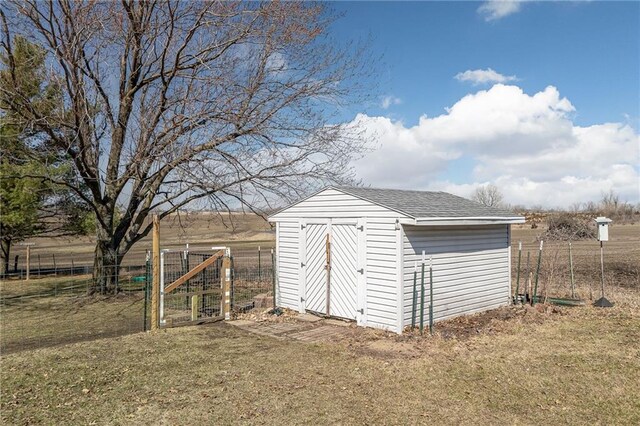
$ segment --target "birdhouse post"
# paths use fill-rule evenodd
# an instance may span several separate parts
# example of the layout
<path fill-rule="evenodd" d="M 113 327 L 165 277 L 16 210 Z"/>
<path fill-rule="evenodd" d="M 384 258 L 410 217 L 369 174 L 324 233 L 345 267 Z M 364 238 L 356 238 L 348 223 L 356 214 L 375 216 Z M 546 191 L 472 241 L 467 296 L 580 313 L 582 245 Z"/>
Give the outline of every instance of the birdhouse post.
<path fill-rule="evenodd" d="M 594 306 L 603 307 L 612 307 L 614 303 L 612 303 L 605 298 L 604 291 L 604 265 L 603 242 L 608 240 L 608 226 L 612 221 L 611 219 L 601 216 L 594 219 L 597 224 L 597 238 L 600 243 L 601 271 L 601 298 L 597 300 L 594 304 Z"/>

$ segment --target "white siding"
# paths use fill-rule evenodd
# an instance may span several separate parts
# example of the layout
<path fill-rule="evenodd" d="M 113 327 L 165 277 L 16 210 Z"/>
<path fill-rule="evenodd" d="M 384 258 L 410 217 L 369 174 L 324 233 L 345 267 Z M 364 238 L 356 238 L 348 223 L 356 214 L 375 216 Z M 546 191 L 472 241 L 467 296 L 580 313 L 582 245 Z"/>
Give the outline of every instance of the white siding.
<path fill-rule="evenodd" d="M 318 219 L 339 219 L 352 218 L 363 219 L 366 238 L 365 295 L 364 317 L 367 326 L 398 331 L 398 309 L 402 302 L 398 297 L 398 268 L 396 219 L 406 217 L 399 213 L 333 189 L 327 189 L 273 216 L 271 220 L 276 221 L 280 230 L 278 236 L 279 294 L 278 305 L 294 309 L 299 309 L 299 275 L 300 268 L 299 221 Z"/>
<path fill-rule="evenodd" d="M 277 237 L 277 295 L 276 302 L 278 306 L 284 307 L 297 310 L 299 306 L 299 277 L 300 261 L 298 257 L 299 253 L 298 247 L 299 243 L 299 239 L 300 225 L 294 221 L 288 221 L 286 222 L 278 222 L 276 235 Z"/>
<path fill-rule="evenodd" d="M 381 218 L 368 218 L 366 224 L 366 317 L 368 326 L 398 331 L 398 284 L 397 248 L 395 219 Z"/>
<path fill-rule="evenodd" d="M 330 217 L 339 218 L 358 218 L 362 217 L 371 218 L 390 218 L 407 217 L 399 213 L 358 198 L 333 189 L 327 189 L 288 208 L 274 215 L 269 219 L 274 221 L 287 220 L 297 220 L 301 218 L 326 218 Z"/>
<path fill-rule="evenodd" d="M 428 321 L 429 287 L 429 257 L 433 255 L 434 301 L 434 320 L 440 320 L 464 314 L 495 308 L 509 303 L 509 282 L 510 278 L 508 225 L 457 227 L 426 227 L 404 226 L 403 250 L 404 312 L 404 326 L 411 325 L 413 294 L 413 279 L 414 263 L 418 262 L 417 280 L 418 296 L 418 306 L 415 323 L 419 323 L 419 294 L 421 275 L 420 265 L 423 249 L 426 255 L 425 276 L 425 325 Z"/>

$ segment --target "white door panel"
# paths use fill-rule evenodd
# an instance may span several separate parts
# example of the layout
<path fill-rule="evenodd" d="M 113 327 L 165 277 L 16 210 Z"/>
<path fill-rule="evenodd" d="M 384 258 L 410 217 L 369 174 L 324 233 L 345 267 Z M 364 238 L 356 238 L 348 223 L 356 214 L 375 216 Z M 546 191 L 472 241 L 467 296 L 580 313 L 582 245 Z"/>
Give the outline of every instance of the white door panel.
<path fill-rule="evenodd" d="M 306 243 L 305 284 L 306 290 L 305 305 L 306 309 L 312 311 L 320 313 L 326 313 L 326 287 L 327 283 L 326 262 L 326 247 L 327 225 L 323 224 L 307 224 L 305 228 L 306 232 Z"/>
<path fill-rule="evenodd" d="M 331 224 L 331 270 L 330 291 L 330 315 L 333 316 L 351 319 L 356 319 L 357 293 L 357 263 L 358 253 L 356 227 L 354 224 Z"/>

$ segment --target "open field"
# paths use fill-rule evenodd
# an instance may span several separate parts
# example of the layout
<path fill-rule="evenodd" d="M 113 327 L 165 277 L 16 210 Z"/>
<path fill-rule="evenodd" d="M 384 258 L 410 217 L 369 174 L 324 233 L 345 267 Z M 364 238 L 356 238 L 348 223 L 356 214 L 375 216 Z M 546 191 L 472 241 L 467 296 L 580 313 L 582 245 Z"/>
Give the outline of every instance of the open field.
<path fill-rule="evenodd" d="M 161 224 L 162 249 L 183 249 L 188 242 L 191 250 L 208 249 L 213 246 L 226 245 L 236 251 L 255 250 L 259 245 L 268 250 L 275 245 L 275 233 L 264 219 L 252 214 L 234 214 L 221 217 L 212 214 L 192 213 L 168 217 Z M 610 241 L 605 244 L 606 285 L 640 288 L 640 223 L 624 225 L 612 224 L 610 231 Z M 41 238 L 33 240 L 31 267 L 33 276 L 37 276 L 38 267 L 47 268 L 53 266 L 53 255 L 59 267 L 92 265 L 94 244 L 91 237 L 76 238 Z M 540 284 L 550 294 L 565 295 L 570 287 L 568 263 L 568 246 L 566 242 L 545 241 Z M 574 270 L 579 293 L 582 297 L 588 297 L 590 284 L 596 290 L 599 283 L 599 246 L 596 240 L 573 241 Z M 534 230 L 528 224 L 512 227 L 512 262 L 513 280 L 515 285 L 518 241 L 523 242 L 522 277 L 524 282 L 526 252 L 531 251 L 531 271 L 535 271 L 538 243 L 536 238 L 544 234 L 544 225 Z M 151 239 L 147 237 L 140 242 L 124 257 L 123 265 L 144 265 L 146 250 L 150 249 Z M 11 256 L 19 255 L 18 267 L 24 267 L 25 257 L 25 246 L 15 246 Z"/>
<path fill-rule="evenodd" d="M 163 249 L 184 249 L 185 244 L 189 244 L 191 249 L 208 249 L 214 246 L 228 246 L 239 249 L 258 246 L 271 247 L 275 244 L 275 233 L 264 219 L 254 214 L 246 214 L 236 213 L 221 215 L 198 212 L 170 216 L 161 221 L 161 243 Z M 76 266 L 93 264 L 93 254 L 95 247 L 95 238 L 91 236 L 78 237 L 36 238 L 24 242 L 36 244 L 31 248 L 31 266 L 32 274 L 37 274 L 38 267 L 49 268 L 53 266 L 54 255 L 57 267 L 70 267 L 72 263 Z M 123 259 L 123 265 L 144 265 L 146 252 L 151 249 L 151 236 L 149 235 L 137 243 Z M 14 245 L 11 251 L 11 269 L 16 255 L 19 255 L 18 268 L 24 267 L 26 260 L 26 247 L 22 245 Z"/>
<path fill-rule="evenodd" d="M 258 336 L 222 323 L 111 338 L 2 356 L 1 414 L 5 424 L 246 424 L 414 424 L 430 422 L 437 424 L 640 424 L 640 316 L 637 311 L 617 306 L 607 311 L 589 307 L 562 310 L 543 321 L 521 321 L 496 324 L 499 331 L 465 339 L 398 337 L 381 333 L 366 333 L 358 346 L 352 341 L 313 344 Z M 362 351 L 367 343 L 392 350 Z"/>

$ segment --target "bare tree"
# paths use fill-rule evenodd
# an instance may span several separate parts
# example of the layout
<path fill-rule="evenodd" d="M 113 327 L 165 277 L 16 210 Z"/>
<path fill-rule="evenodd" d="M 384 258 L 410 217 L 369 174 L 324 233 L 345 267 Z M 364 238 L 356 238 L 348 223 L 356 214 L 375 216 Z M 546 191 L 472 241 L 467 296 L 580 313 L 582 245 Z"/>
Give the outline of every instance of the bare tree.
<path fill-rule="evenodd" d="M 484 186 L 480 186 L 476 188 L 472 195 L 472 200 L 489 207 L 499 207 L 503 206 L 503 196 L 498 187 L 492 184 L 488 184 Z"/>
<path fill-rule="evenodd" d="M 359 102 L 369 93 L 361 85 L 371 68 L 363 58 L 364 49 L 356 45 L 340 46 L 330 39 L 328 29 L 334 17 L 322 4 L 283 2 L 148 1 L 93 2 L 19 0 L 2 4 L 3 52 L 11 70 L 12 40 L 18 33 L 47 51 L 49 71 L 47 84 L 59 88 L 65 106 L 58 112 L 46 113 L 12 86 L 0 88 L 0 97 L 33 128 L 32 146 L 71 160 L 75 171 L 73 178 L 62 181 L 51 176 L 40 176 L 73 189 L 94 212 L 97 225 L 94 290 L 106 293 L 117 291 L 117 268 L 123 255 L 152 229 L 148 214 L 156 210 L 162 218 L 189 204 L 206 202 L 219 211 L 242 205 L 254 209 L 271 205 L 274 200 L 296 196 L 324 182 L 351 180 L 350 159 L 365 147 L 358 129 L 341 123 L 337 116 L 348 102 Z"/>

